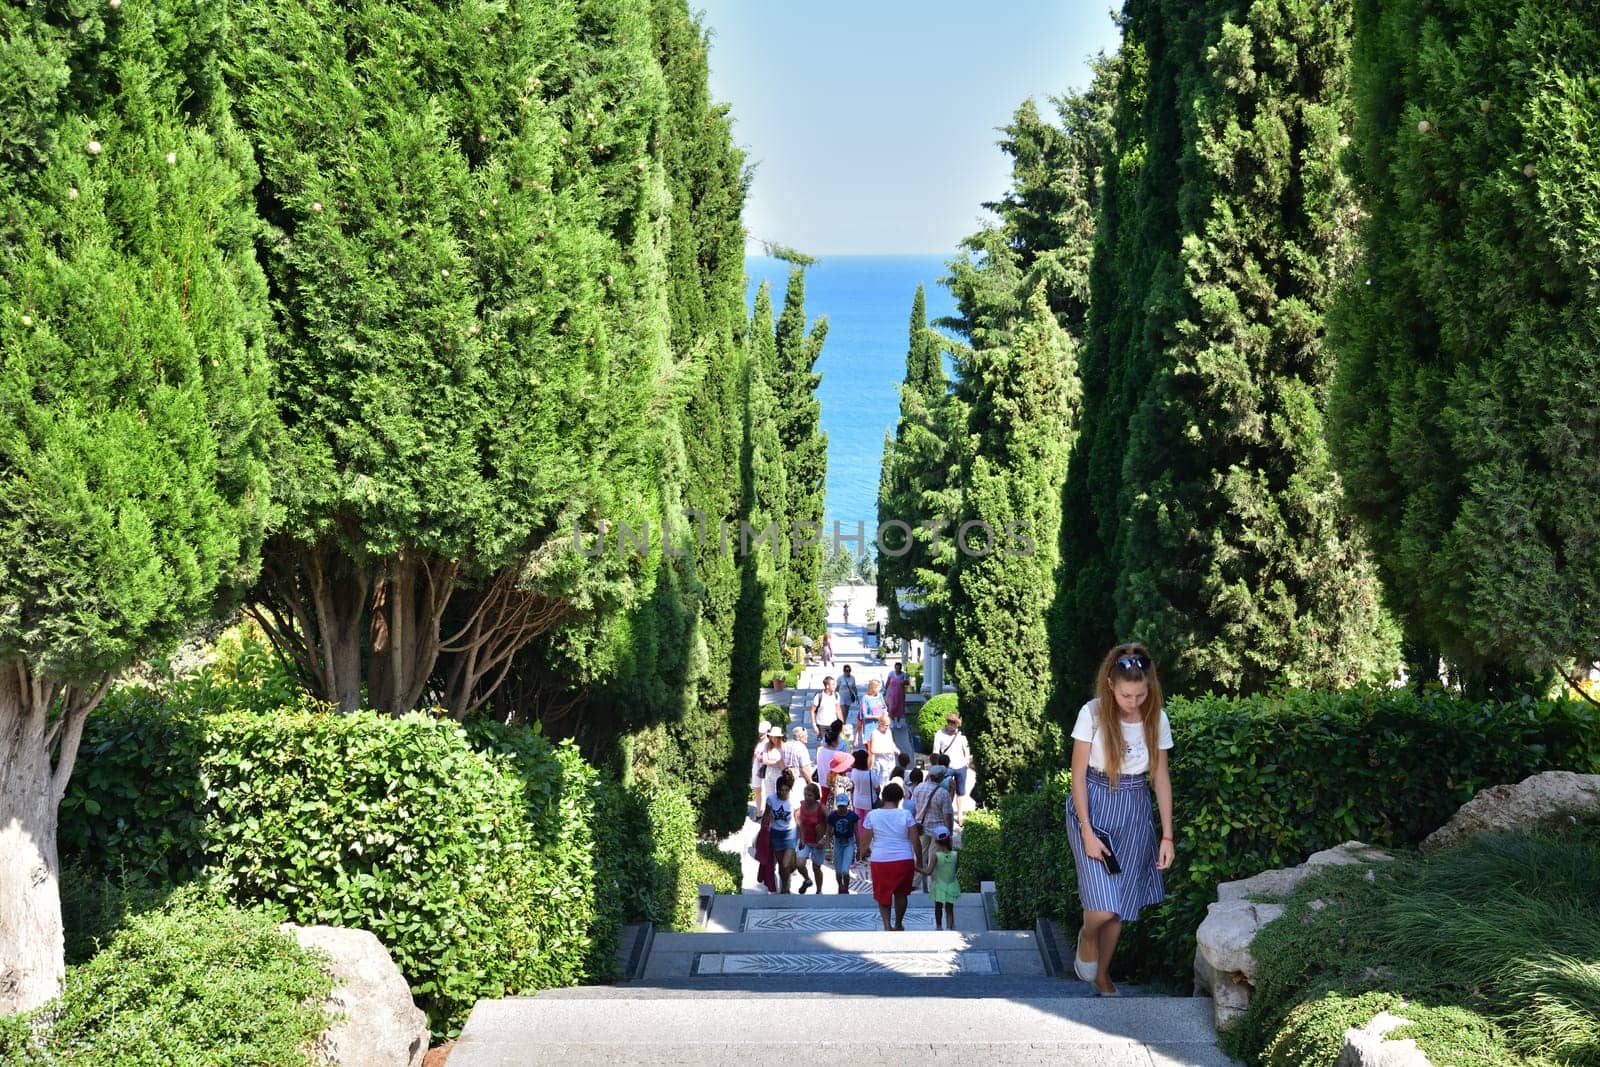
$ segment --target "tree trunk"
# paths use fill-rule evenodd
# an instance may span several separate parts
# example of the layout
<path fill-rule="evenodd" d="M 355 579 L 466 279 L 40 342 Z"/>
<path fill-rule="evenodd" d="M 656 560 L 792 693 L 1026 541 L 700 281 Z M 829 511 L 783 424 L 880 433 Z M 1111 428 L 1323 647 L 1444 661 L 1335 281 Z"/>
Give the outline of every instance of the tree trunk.
<path fill-rule="evenodd" d="M 342 551 L 331 537 L 310 545 L 281 536 L 274 538 L 263 555 L 263 578 L 252 597 L 251 610 L 282 657 L 295 668 L 312 693 L 335 704 L 342 713 L 357 710 L 362 702 L 362 642 L 372 578 L 369 568 Z"/>
<path fill-rule="evenodd" d="M 0 668 L 0 1016 L 30 1011 L 59 995 L 64 974 L 64 936 L 60 901 L 57 838 L 58 809 L 77 754 L 84 719 L 106 690 L 103 684 L 90 695 L 35 678 L 22 663 L 14 662 Z"/>
<path fill-rule="evenodd" d="M 368 696 L 374 708 L 398 714 L 414 709 L 422 699 L 440 652 L 440 631 L 444 612 L 456 587 L 460 565 L 403 552 L 389 558 L 374 589 L 371 617 L 371 653 L 368 665 Z"/>

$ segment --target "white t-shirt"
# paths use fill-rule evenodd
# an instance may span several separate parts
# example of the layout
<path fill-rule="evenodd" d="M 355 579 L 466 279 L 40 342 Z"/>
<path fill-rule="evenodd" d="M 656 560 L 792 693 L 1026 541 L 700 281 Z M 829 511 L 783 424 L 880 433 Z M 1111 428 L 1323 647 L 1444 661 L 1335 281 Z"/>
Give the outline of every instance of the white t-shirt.
<path fill-rule="evenodd" d="M 1103 772 L 1106 767 L 1105 751 L 1098 720 L 1099 698 L 1094 698 L 1083 705 L 1079 712 L 1072 734 L 1073 739 L 1091 743 L 1089 767 Z M 1122 722 L 1123 745 L 1120 773 L 1130 775 L 1148 773 L 1151 764 L 1143 724 Z M 1158 748 L 1169 751 L 1173 746 L 1170 724 L 1166 712 L 1161 710 L 1158 733 Z"/>
<path fill-rule="evenodd" d="M 934 736 L 933 745 L 933 753 L 950 755 L 951 760 L 950 767 L 952 771 L 969 767 L 971 760 L 970 749 L 965 734 L 959 731 L 953 735 L 941 728 Z"/>
<path fill-rule="evenodd" d="M 792 805 L 788 802 L 774 796 L 769 798 L 768 805 L 773 817 L 770 826 L 774 832 L 786 832 L 794 828 L 794 814 Z"/>
<path fill-rule="evenodd" d="M 901 807 L 890 808 L 881 808 L 869 811 L 863 825 L 874 832 L 871 844 L 871 861 L 876 862 L 890 862 L 898 860 L 916 860 L 908 834 L 909 829 L 913 824 L 913 814 Z"/>
<path fill-rule="evenodd" d="M 819 693 L 814 703 L 815 711 L 815 724 L 820 731 L 825 731 L 827 727 L 842 717 L 840 711 L 840 700 L 838 694 L 825 692 Z"/>
<path fill-rule="evenodd" d="M 879 773 L 869 768 L 868 770 L 850 770 L 849 777 L 852 788 L 852 807 L 861 810 L 871 809 L 874 798 L 874 794 L 879 787 Z"/>

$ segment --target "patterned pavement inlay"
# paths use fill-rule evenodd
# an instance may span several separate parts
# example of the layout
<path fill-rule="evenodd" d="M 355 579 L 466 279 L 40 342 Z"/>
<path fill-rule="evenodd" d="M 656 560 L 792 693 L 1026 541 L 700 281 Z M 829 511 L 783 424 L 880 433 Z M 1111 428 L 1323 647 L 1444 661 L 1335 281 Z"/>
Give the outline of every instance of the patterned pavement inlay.
<path fill-rule="evenodd" d="M 769 909 L 745 909 L 742 927 L 745 932 L 766 931 L 821 932 L 826 931 L 875 931 L 883 928 L 877 911 L 866 909 L 790 909 L 773 908 Z M 908 931 L 931 931 L 935 929 L 931 908 L 908 908 L 904 918 L 904 925 Z"/>
<path fill-rule="evenodd" d="M 867 975 L 878 974 L 920 977 L 951 977 L 959 975 L 997 975 L 999 971 L 995 954 L 990 950 L 880 952 L 752 953 L 702 953 L 696 957 L 693 973 L 697 976 L 737 974 L 779 976 L 812 974 Z"/>

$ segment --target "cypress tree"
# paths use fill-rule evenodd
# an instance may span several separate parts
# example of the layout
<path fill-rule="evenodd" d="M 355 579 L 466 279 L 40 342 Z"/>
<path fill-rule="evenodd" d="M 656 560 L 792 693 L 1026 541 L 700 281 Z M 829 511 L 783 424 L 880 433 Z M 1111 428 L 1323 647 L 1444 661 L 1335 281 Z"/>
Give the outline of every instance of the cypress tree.
<path fill-rule="evenodd" d="M 217 66 L 222 15 L 209 5 L 131 1 L 118 7 L 44 3 L 0 7 L 0 384 L 0 1015 L 36 1008 L 57 993 L 64 971 L 56 827 L 86 719 L 119 668 L 175 639 L 252 579 L 267 514 L 268 369 L 264 347 L 268 318 L 265 282 L 251 250 L 253 165 L 249 146 L 232 125 Z"/>
<path fill-rule="evenodd" d="M 1143 367 L 1122 468 L 1116 560 L 1117 630 L 1162 651 L 1166 676 L 1174 687 L 1248 693 L 1276 685 L 1338 687 L 1390 673 L 1397 661 L 1397 636 L 1381 605 L 1377 576 L 1346 510 L 1323 436 L 1330 361 L 1323 349 L 1323 318 L 1333 286 L 1348 262 L 1348 225 L 1355 207 L 1336 160 L 1347 123 L 1348 2 L 1307 6 L 1283 0 L 1255 0 L 1236 23 L 1231 2 L 1211 5 L 1199 27 L 1207 48 L 1193 56 L 1167 53 L 1175 105 L 1182 121 L 1175 196 L 1181 248 L 1153 278 L 1148 299 L 1164 329 L 1146 323 L 1135 360 Z M 1197 14 L 1187 5 L 1162 17 L 1179 27 Z"/>
<path fill-rule="evenodd" d="M 461 715 L 483 701 L 520 643 L 576 614 L 628 603 L 655 584 L 651 568 L 608 552 L 592 562 L 564 549 L 575 526 L 642 526 L 661 509 L 669 330 L 657 235 L 665 197 L 663 170 L 652 153 L 665 96 L 647 17 L 628 6 L 575 8 L 548 0 L 475 7 L 379 3 L 337 11 L 303 0 L 277 0 L 239 10 L 235 71 L 242 114 L 264 161 L 260 208 L 270 227 L 262 249 L 279 307 L 279 402 L 291 446 L 279 474 L 288 520 L 273 541 L 256 605 L 274 637 L 320 693 L 349 710 L 362 701 L 398 712 L 431 693 Z M 441 627 L 455 601 L 463 626 L 452 635 Z"/>
<path fill-rule="evenodd" d="M 1057 746 L 1045 724 L 1051 646 L 1045 618 L 1057 583 L 1061 485 L 1076 423 L 1079 387 L 1069 336 L 1059 327 L 1041 284 L 1027 299 L 1009 345 L 976 348 L 963 359 L 959 388 L 965 401 L 968 449 L 963 456 L 961 522 L 953 533 L 955 560 L 950 582 L 956 640 L 954 673 L 964 715 L 969 716 L 978 758 L 997 795 L 1020 786 Z"/>
<path fill-rule="evenodd" d="M 825 536 L 821 530 L 827 462 L 827 435 L 820 430 L 820 402 L 815 395 L 822 376 L 813 371 L 827 334 L 827 317 L 819 318 L 808 333 L 806 327 L 804 268 L 796 265 L 790 271 L 783 308 L 775 328 L 775 347 L 779 376 L 775 384 L 779 438 L 785 468 L 786 496 L 779 523 L 791 541 L 784 583 L 788 609 L 787 627 L 799 634 L 817 635 L 825 627 L 825 606 L 819 585 Z"/>
<path fill-rule="evenodd" d="M 1359 264 L 1339 294 L 1333 336 L 1339 359 L 1332 441 L 1353 503 L 1370 535 L 1393 603 L 1415 646 L 1431 649 L 1412 668 L 1431 678 L 1440 651 L 1470 691 L 1506 691 L 1600 659 L 1600 551 L 1592 534 L 1594 502 L 1600 495 L 1600 417 L 1591 394 L 1600 374 L 1600 304 L 1596 300 L 1600 237 L 1600 183 L 1592 158 L 1597 114 L 1593 57 L 1600 51 L 1600 16 L 1592 7 L 1541 0 L 1513 5 L 1472 0 L 1356 4 L 1355 112 L 1350 162 L 1362 203 Z"/>

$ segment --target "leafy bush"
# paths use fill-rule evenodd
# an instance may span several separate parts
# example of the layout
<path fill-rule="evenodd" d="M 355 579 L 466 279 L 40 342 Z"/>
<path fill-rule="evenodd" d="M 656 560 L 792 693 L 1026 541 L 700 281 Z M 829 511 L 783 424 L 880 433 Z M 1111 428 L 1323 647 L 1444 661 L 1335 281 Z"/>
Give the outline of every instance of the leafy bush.
<path fill-rule="evenodd" d="M 949 714 L 958 710 L 958 695 L 954 693 L 944 693 L 932 697 L 923 704 L 917 716 L 917 731 L 925 751 L 931 751 L 935 732 L 945 727 L 945 721 Z"/>
<path fill-rule="evenodd" d="M 134 917 L 99 956 L 68 971 L 62 997 L 29 1019 L 13 1020 L 0 1029 L 0 1062 L 87 1067 L 163 1067 L 168 1064 L 255 1065 L 312 1065 L 311 1042 L 331 1023 L 322 1006 L 333 982 L 315 957 L 276 929 L 271 918 L 225 905 L 196 889 L 177 892 L 165 908 Z"/>
<path fill-rule="evenodd" d="M 742 870 L 740 856 L 736 853 L 721 851 L 715 843 L 699 842 L 694 858 L 695 884 L 709 884 L 717 894 L 737 895 L 741 890 Z"/>
<path fill-rule="evenodd" d="M 164 703 L 141 690 L 115 694 L 89 722 L 77 769 L 62 807 L 61 850 L 98 870 L 173 884 L 211 873 L 238 905 L 269 904 L 294 922 L 368 928 L 387 946 L 438 1036 L 456 1032 L 475 1000 L 584 981 L 616 942 L 616 916 L 596 907 L 594 826 L 600 779 L 570 745 L 555 746 L 534 730 L 480 725 L 471 730 L 418 713 L 397 718 L 367 713 L 340 716 L 305 707 L 286 707 L 267 714 L 233 710 L 209 712 L 176 698 Z"/>
<path fill-rule="evenodd" d="M 598 828 L 597 894 L 615 900 L 621 922 L 649 922 L 671 930 L 688 930 L 693 924 L 698 897 L 695 855 L 695 813 L 687 798 L 677 790 L 653 787 L 623 789 L 608 785 L 603 787 Z"/>
<path fill-rule="evenodd" d="M 1395 1010 L 1418 1024 L 1395 1036 L 1414 1036 L 1435 1062 L 1487 1067 L 1529 1057 L 1576 1065 L 1600 1065 L 1600 901 L 1592 888 L 1600 882 L 1600 849 L 1592 839 L 1570 834 L 1562 838 L 1540 835 L 1484 835 L 1428 858 L 1406 855 L 1372 869 L 1338 868 L 1309 878 L 1287 901 L 1284 917 L 1262 930 L 1251 949 L 1258 962 L 1256 993 L 1250 1008 L 1225 1035 L 1231 1050 L 1249 1060 L 1273 1064 L 1334 1063 L 1344 1026 L 1363 1025 L 1379 1010 Z"/>
<path fill-rule="evenodd" d="M 65 864 L 60 877 L 60 892 L 65 940 L 65 960 L 70 965 L 86 962 L 108 945 L 114 935 L 134 917 L 159 908 L 174 890 L 173 886 L 155 885 L 122 872 L 110 877 L 79 862 Z"/>
<path fill-rule="evenodd" d="M 1475 702 L 1443 692 L 1382 689 L 1333 693 L 1305 692 L 1240 699 L 1216 697 L 1171 700 L 1167 708 L 1173 727 L 1172 776 L 1177 863 L 1166 875 L 1167 901 L 1127 927 L 1118 950 L 1119 970 L 1134 978 L 1182 981 L 1191 967 L 1194 934 L 1219 883 L 1302 862 L 1311 853 L 1353 839 L 1390 847 L 1414 846 L 1483 787 L 1554 769 L 1600 771 L 1600 716 L 1586 703 L 1537 701 Z M 1027 825 L 1019 841 L 1007 825 L 1011 810 L 1001 801 L 1003 857 L 1014 857 L 1027 839 L 1050 860 L 1017 864 L 1024 886 L 1010 892 L 1000 883 L 1001 916 L 1010 924 L 1047 914 L 1075 924 L 1079 908 L 1062 804 L 1015 808 Z M 1052 910 L 1022 914 L 1035 906 Z"/>
<path fill-rule="evenodd" d="M 996 903 L 1001 926 L 1012 929 L 1031 929 L 1039 916 L 1056 916 L 1076 930 L 1076 887 L 1069 840 L 1064 829 L 1065 804 L 1070 791 L 1070 773 L 1060 773 L 1046 780 L 1043 790 L 1032 793 L 1003 796 L 1000 808 L 1000 834 L 996 875 Z"/>
<path fill-rule="evenodd" d="M 994 881 L 998 877 L 1003 845 L 999 813 L 984 809 L 968 812 L 963 821 L 961 854 L 957 868 L 957 876 L 963 892 L 979 892 L 983 881 Z"/>

